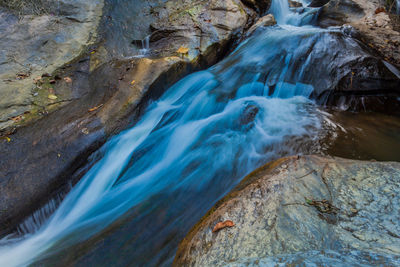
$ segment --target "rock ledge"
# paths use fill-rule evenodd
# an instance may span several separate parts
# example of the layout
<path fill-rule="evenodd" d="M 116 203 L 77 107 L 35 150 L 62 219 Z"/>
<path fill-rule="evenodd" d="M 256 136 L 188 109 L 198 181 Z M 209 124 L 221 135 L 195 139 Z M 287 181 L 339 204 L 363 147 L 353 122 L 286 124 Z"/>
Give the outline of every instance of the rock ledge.
<path fill-rule="evenodd" d="M 174 266 L 233 266 L 266 263 L 300 264 L 305 262 L 319 264 L 347 263 L 352 264 L 381 264 L 398 265 L 400 249 L 399 197 L 400 177 L 400 163 L 386 162 L 388 163 L 349 160 L 340 158 L 325 158 L 317 156 L 301 156 L 284 158 L 261 167 L 248 176 L 229 194 L 215 205 L 189 233 L 179 246 L 174 262 Z M 216 223 L 231 219 L 236 226 L 213 233 L 212 229 Z"/>

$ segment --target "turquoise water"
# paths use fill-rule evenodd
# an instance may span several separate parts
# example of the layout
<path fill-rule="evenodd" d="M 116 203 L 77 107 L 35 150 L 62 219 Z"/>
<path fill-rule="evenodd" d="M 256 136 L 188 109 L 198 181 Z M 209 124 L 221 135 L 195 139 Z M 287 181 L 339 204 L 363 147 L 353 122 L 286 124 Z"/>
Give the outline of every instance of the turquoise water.
<path fill-rule="evenodd" d="M 274 0 L 271 10 L 276 16 L 279 25 L 271 28 L 260 29 L 224 60 L 207 70 L 191 74 L 167 90 L 161 98 L 150 105 L 138 123 L 131 128 L 110 139 L 104 146 L 102 158 L 95 164 L 65 198 L 46 222 L 37 227 L 26 225 L 24 234 L 17 237 L 9 236 L 0 241 L 0 266 L 20 266 L 42 261 L 50 265 L 67 264 L 86 254 L 90 255 L 78 264 L 113 265 L 153 265 L 170 263 L 178 242 L 198 219 L 219 199 L 233 188 L 245 175 L 259 166 L 273 159 L 288 155 L 318 153 L 323 149 L 318 141 L 326 137 L 326 130 L 323 126 L 328 117 L 311 98 L 319 80 L 329 77 L 315 77 L 310 80 L 310 62 L 307 53 L 335 40 L 329 37 L 339 29 L 321 29 L 307 25 L 313 18 L 316 9 L 308 9 L 300 14 L 290 11 L 286 1 Z M 63 255 L 64 261 L 55 261 L 52 255 Z"/>

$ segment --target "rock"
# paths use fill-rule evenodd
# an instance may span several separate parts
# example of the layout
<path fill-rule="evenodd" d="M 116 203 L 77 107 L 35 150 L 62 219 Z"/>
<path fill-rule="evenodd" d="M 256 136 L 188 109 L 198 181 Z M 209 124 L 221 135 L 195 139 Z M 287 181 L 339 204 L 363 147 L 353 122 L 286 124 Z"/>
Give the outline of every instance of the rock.
<path fill-rule="evenodd" d="M 267 81 L 269 95 L 279 93 L 280 88 L 285 88 L 285 98 L 291 93 L 299 92 L 316 100 L 318 104 L 323 105 L 334 106 L 344 110 L 359 111 L 380 111 L 398 114 L 400 105 L 398 98 L 400 94 L 400 72 L 393 66 L 385 62 L 368 47 L 364 45 L 354 38 L 354 28 L 347 26 L 309 35 L 283 30 L 278 25 L 267 30 L 256 32 L 232 54 L 224 60 L 224 64 L 218 64 L 215 68 L 218 73 L 231 73 L 230 69 L 235 68 L 235 73 L 245 73 L 249 69 L 261 75 L 256 81 Z M 243 79 L 241 75 L 228 78 L 233 85 Z M 280 58 L 282 55 L 295 64 L 290 64 Z M 250 60 L 255 54 L 257 64 Z M 280 38 L 269 39 L 274 34 Z M 275 71 L 285 69 L 285 73 Z M 314 66 L 325 66 L 318 69 Z M 261 45 L 264 41 L 267 45 Z M 284 84 L 279 81 L 285 80 Z M 257 85 L 258 88 L 264 85 Z"/>
<path fill-rule="evenodd" d="M 321 7 L 328 3 L 331 0 L 314 0 L 307 6 L 312 7 Z"/>
<path fill-rule="evenodd" d="M 331 0 L 325 5 L 320 9 L 319 18 L 319 25 L 322 27 L 342 25 L 349 22 L 350 20 L 354 20 L 361 19 L 365 14 L 363 8 L 359 4 L 352 0 Z"/>
<path fill-rule="evenodd" d="M 80 179 L 82 172 L 76 171 L 83 165 L 87 164 L 88 156 L 100 147 L 106 140 L 108 136 L 122 130 L 136 118 L 145 106 L 143 103 L 158 96 L 169 86 L 191 71 L 190 66 L 177 57 L 157 59 L 138 58 L 133 60 L 111 62 L 100 67 L 89 75 L 89 61 L 84 61 L 75 66 L 80 71 L 72 73 L 75 77 L 72 85 L 65 83 L 66 85 L 78 88 L 83 95 L 31 124 L 22 127 L 12 134 L 12 142 L 0 142 L 0 175 L 3 179 L 0 184 L 1 234 L 9 232 L 18 222 L 52 198 L 60 190 L 64 190 L 63 187 Z M 135 80 L 134 86 L 130 83 Z M 95 107 L 99 107 L 91 112 Z"/>
<path fill-rule="evenodd" d="M 384 27 L 388 26 L 390 22 L 390 18 L 389 18 L 388 14 L 387 14 L 383 12 L 378 12 L 374 18 L 373 18 L 372 22 L 374 25 L 372 26 L 380 27 Z M 371 25 L 371 22 L 367 23 L 370 25 Z"/>
<path fill-rule="evenodd" d="M 399 255 L 400 251 L 398 210 L 400 183 L 400 163 L 388 162 L 373 162 L 349 160 L 340 158 L 325 158 L 317 156 L 287 157 L 268 164 L 256 170 L 246 177 L 234 190 L 216 204 L 188 234 L 180 244 L 174 262 L 174 266 L 227 266 L 290 264 L 296 265 L 311 264 L 332 266 L 336 263 L 351 265 L 365 264 L 370 265 L 398 265 L 400 261 Z M 212 229 L 216 223 L 225 220 L 235 221 L 235 227 L 223 229 L 213 234 Z M 284 164 L 289 167 L 283 169 Z"/>
<path fill-rule="evenodd" d="M 266 14 L 264 13 L 269 10 L 271 4 L 271 0 L 243 0 L 242 2 L 247 5 L 256 10 L 257 12 L 258 13 L 262 15 L 262 14 Z"/>
<path fill-rule="evenodd" d="M 6 116 L 19 116 L 21 112 L 30 111 L 17 123 L 13 120 L 6 120 L 2 127 L 6 129 L 0 135 L 11 135 L 11 142 L 0 142 L 0 177 L 4 177 L 0 184 L 0 235 L 10 232 L 18 222 L 52 198 L 57 191 L 61 190 L 71 182 L 76 182 L 83 175 L 84 171 L 77 171 L 84 165 L 90 166 L 88 156 L 105 142 L 108 136 L 115 134 L 134 123 L 143 111 L 149 100 L 158 98 L 170 86 L 189 73 L 212 65 L 227 53 L 232 43 L 244 33 L 257 17 L 255 11 L 247 7 L 238 0 L 218 1 L 214 0 L 200 1 L 183 0 L 178 3 L 169 1 L 162 2 L 154 1 L 137 3 L 128 1 L 118 5 L 114 2 L 106 2 L 102 23 L 91 29 L 93 36 L 102 31 L 100 41 L 79 56 L 71 50 L 68 56 L 69 63 L 65 64 L 64 58 L 45 68 L 40 67 L 38 72 L 32 70 L 29 77 L 18 81 L 18 87 L 25 81 L 27 91 L 12 91 L 13 101 L 20 98 L 27 104 L 17 106 L 24 108 L 10 112 L 0 106 L 0 111 Z M 143 38 L 132 33 L 133 38 L 128 37 L 132 29 L 137 35 L 137 29 L 143 30 L 144 34 L 150 33 L 150 50 L 138 57 L 139 49 L 132 44 L 132 40 Z M 89 44 L 83 32 L 73 40 L 65 39 L 68 45 L 81 49 Z M 92 15 L 98 14 L 86 9 L 78 10 L 72 9 L 75 13 L 74 18 L 90 23 Z M 41 50 L 35 46 L 28 50 L 33 53 L 38 50 L 44 55 L 48 56 L 50 61 L 57 56 L 63 57 L 61 51 L 53 54 L 46 49 Z M 180 47 L 187 48 L 189 53 L 180 55 L 176 52 Z M 43 36 L 54 38 L 53 32 L 43 32 Z M 0 18 L 7 25 L 12 17 Z M 100 4 L 96 1 L 89 1 L 88 6 Z M 52 49 L 58 49 L 57 45 L 50 41 Z M 57 99 L 48 99 L 49 94 L 56 95 Z M 22 29 L 15 29 L 15 34 L 21 34 Z M 83 5 L 83 0 L 77 1 L 67 0 Z M 9 84 L 17 86 L 17 82 L 13 80 Z M 43 38 L 41 34 L 31 41 Z M 62 77 L 70 77 L 71 81 L 62 79 Z M 83 41 L 75 47 L 75 41 Z M 72 19 L 73 25 L 80 23 Z M 61 61 L 64 65 L 56 69 Z M 19 28 L 24 26 L 15 21 Z M 46 60 L 40 59 L 43 64 L 47 64 Z M 34 20 L 44 18 L 33 16 Z M 127 59 L 121 59 L 121 52 Z M 50 80 L 55 80 L 55 84 L 50 84 Z M 1 69 L 9 63 L 0 65 Z M 7 31 L 0 27 L 3 34 Z M 35 85 L 40 81 L 40 88 Z"/>
<path fill-rule="evenodd" d="M 26 14 L 18 17 L 6 9 L 0 9 L 0 92 L 2 96 L 0 100 L 0 131 L 14 124 L 8 118 L 30 111 L 35 108 L 35 98 L 32 94 L 34 87 L 33 78 L 45 73 L 52 73 L 58 68 L 80 55 L 87 46 L 94 43 L 103 8 L 103 0 L 88 1 L 84 0 L 75 1 L 71 0 L 59 1 L 59 8 L 49 13 L 37 15 Z M 29 73 L 30 77 L 23 79 L 16 79 L 16 73 Z"/>
<path fill-rule="evenodd" d="M 288 0 L 289 4 L 289 7 L 294 8 L 298 8 L 303 7 L 303 4 L 299 2 L 290 0 Z"/>
<path fill-rule="evenodd" d="M 376 12 L 381 6 L 381 2 L 377 0 L 332 0 L 320 9 L 318 20 L 318 24 L 323 27 L 347 24 L 351 25 L 358 33 L 358 38 L 360 41 L 374 49 L 376 54 L 381 55 L 384 60 L 400 68 L 400 51 L 398 47 L 400 43 L 400 33 L 395 21 L 392 21 L 387 13 L 383 12 Z"/>
<path fill-rule="evenodd" d="M 188 48 L 188 58 L 192 60 L 202 54 L 206 53 L 207 49 L 214 46 L 226 49 L 228 43 L 235 37 L 240 36 L 256 16 L 255 12 L 247 8 L 238 0 L 230 0 L 222 1 L 214 0 L 198 3 L 194 3 L 190 0 L 185 0 L 178 5 L 174 2 L 167 2 L 165 7 L 156 12 L 167 15 L 161 15 L 155 22 L 150 25 L 152 32 L 150 39 L 150 43 L 152 47 L 152 51 L 159 56 L 168 56 L 175 53 L 181 47 Z"/>
<path fill-rule="evenodd" d="M 268 14 L 268 15 L 261 17 L 263 18 L 258 19 L 256 23 L 250 27 L 251 28 L 247 31 L 247 35 L 251 35 L 257 28 L 262 27 L 266 27 L 276 25 L 277 23 L 273 15 L 272 14 Z"/>

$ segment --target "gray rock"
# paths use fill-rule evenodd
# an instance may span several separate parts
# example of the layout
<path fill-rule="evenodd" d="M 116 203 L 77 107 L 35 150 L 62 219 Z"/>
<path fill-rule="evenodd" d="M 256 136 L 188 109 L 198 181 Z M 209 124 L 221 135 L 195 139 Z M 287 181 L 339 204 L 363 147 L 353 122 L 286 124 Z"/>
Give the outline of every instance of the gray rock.
<path fill-rule="evenodd" d="M 273 15 L 271 14 L 267 14 L 269 15 L 264 16 L 257 20 L 255 24 L 251 26 L 249 30 L 247 31 L 247 35 L 251 35 L 257 28 L 262 27 L 267 27 L 272 26 L 277 24 L 277 23 Z"/>
<path fill-rule="evenodd" d="M 0 92 L 1 96 L 0 103 L 0 131 L 14 123 L 10 118 L 16 116 L 33 109 L 35 105 L 35 97 L 32 91 L 34 87 L 33 80 L 44 73 L 51 73 L 63 65 L 69 62 L 82 53 L 85 48 L 96 40 L 97 30 L 102 13 L 103 0 L 88 1 L 84 0 L 75 1 L 69 0 L 58 1 L 60 8 L 56 13 L 48 13 L 40 15 L 24 15 L 17 17 L 5 9 L 0 9 L 0 45 L 1 49 L 0 56 Z M 25 78 L 19 79 L 17 74 L 24 74 Z"/>
<path fill-rule="evenodd" d="M 382 1 L 376 0 L 333 0 L 327 1 L 313 1 L 311 5 L 316 6 L 325 5 L 320 9 L 317 24 L 323 27 L 347 24 L 351 25 L 358 33 L 357 39 L 369 47 L 377 54 L 381 55 L 384 59 L 386 61 L 398 67 L 400 66 L 400 50 L 398 49 L 400 42 L 400 33 L 397 28 L 396 20 L 392 20 L 384 11 L 375 15 L 375 11 L 382 6 Z"/>
<path fill-rule="evenodd" d="M 284 158 L 260 168 L 249 175 L 233 191 L 220 201 L 189 233 L 179 246 L 174 262 L 174 266 L 255 266 L 261 264 L 289 263 L 294 265 L 309 263 L 328 265 L 336 264 L 365 265 L 381 264 L 395 266 L 399 264 L 400 242 L 400 212 L 399 208 L 400 172 L 400 163 L 388 162 L 366 162 L 336 158 L 325 158 L 317 156 L 305 156 Z M 225 220 L 232 220 L 237 226 L 223 229 L 216 233 L 211 231 L 215 224 Z"/>
<path fill-rule="evenodd" d="M 157 11 L 160 15 L 156 21 L 150 25 L 152 32 L 150 39 L 152 50 L 157 54 L 165 56 L 175 52 L 180 47 L 188 48 L 188 58 L 193 59 L 206 52 L 211 47 L 215 46 L 220 47 L 224 47 L 233 39 L 241 36 L 246 28 L 252 24 L 257 15 L 254 11 L 248 8 L 239 0 L 231 0 L 223 1 L 213 0 L 194 3 L 190 0 L 183 0 L 178 4 L 175 2 L 167 2 L 165 7 L 161 8 Z"/>

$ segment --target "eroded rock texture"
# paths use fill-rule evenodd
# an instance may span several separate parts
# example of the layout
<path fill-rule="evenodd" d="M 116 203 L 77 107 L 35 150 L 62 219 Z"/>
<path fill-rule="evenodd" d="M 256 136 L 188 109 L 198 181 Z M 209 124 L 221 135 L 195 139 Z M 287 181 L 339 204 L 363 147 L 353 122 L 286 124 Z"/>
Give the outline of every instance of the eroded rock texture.
<path fill-rule="evenodd" d="M 174 262 L 174 266 L 235 266 L 284 263 L 289 264 L 310 263 L 326 265 L 339 264 L 382 264 L 392 266 L 399 264 L 400 240 L 398 233 L 400 229 L 399 216 L 400 163 L 363 162 L 338 158 L 326 158 L 315 156 L 304 156 L 299 158 L 295 157 L 285 158 L 269 164 L 251 173 L 237 188 L 218 203 L 189 233 L 179 246 Z M 235 227 L 226 228 L 216 233 L 211 232 L 217 222 L 231 220 L 235 223 Z"/>

